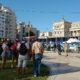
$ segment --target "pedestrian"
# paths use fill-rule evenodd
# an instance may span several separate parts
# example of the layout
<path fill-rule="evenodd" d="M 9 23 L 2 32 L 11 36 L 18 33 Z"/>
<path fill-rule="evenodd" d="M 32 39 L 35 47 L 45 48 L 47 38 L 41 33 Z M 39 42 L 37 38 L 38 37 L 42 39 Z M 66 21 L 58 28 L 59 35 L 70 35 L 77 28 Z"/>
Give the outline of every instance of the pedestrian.
<path fill-rule="evenodd" d="M 13 43 L 13 41 L 9 39 L 7 39 L 7 43 L 8 49 L 7 54 L 8 52 L 8 57 L 11 57 L 11 47 Z"/>
<path fill-rule="evenodd" d="M 69 46 L 67 42 L 66 43 L 65 41 L 64 46 L 65 57 L 69 56 L 68 55 Z"/>
<path fill-rule="evenodd" d="M 2 54 L 1 55 L 2 59 L 2 63 L 1 67 L 2 69 L 5 68 L 6 60 L 8 53 L 8 51 L 7 40 L 3 40 L 2 47 Z"/>
<path fill-rule="evenodd" d="M 20 73 L 24 74 L 26 69 L 27 62 L 28 52 L 29 47 L 27 43 L 24 42 L 26 41 L 22 41 L 20 44 L 19 42 L 17 48 L 19 53 L 18 60 L 17 70 L 17 74 L 21 74 Z"/>
<path fill-rule="evenodd" d="M 1 55 L 3 50 L 2 47 L 2 41 L 0 41 L 0 57 Z"/>
<path fill-rule="evenodd" d="M 39 40 L 37 38 L 32 45 L 32 49 L 33 59 L 33 71 L 34 77 L 39 76 L 40 76 L 40 71 L 41 61 L 43 54 L 44 50 L 42 45 L 41 42 L 37 41 Z"/>
<path fill-rule="evenodd" d="M 58 54 L 61 55 L 61 46 L 59 42 L 57 45 Z"/>
<path fill-rule="evenodd" d="M 32 45 L 33 41 L 32 40 L 28 40 L 29 49 L 28 58 L 28 59 L 32 59 Z"/>
<path fill-rule="evenodd" d="M 14 66 L 14 60 L 16 60 L 16 66 L 18 62 L 18 53 L 17 46 L 17 42 L 14 42 L 10 48 L 11 50 L 11 68 L 15 67 Z"/>
<path fill-rule="evenodd" d="M 54 43 L 53 49 L 54 47 L 54 52 L 56 52 L 56 43 Z"/>

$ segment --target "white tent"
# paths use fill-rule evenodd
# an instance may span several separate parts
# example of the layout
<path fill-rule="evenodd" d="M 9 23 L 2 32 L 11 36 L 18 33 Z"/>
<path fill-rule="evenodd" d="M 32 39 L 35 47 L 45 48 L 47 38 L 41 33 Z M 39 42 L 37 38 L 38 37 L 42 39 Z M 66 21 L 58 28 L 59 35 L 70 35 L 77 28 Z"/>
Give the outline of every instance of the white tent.
<path fill-rule="evenodd" d="M 77 50 L 77 44 L 75 43 L 80 43 L 80 40 L 79 40 L 75 38 L 71 38 L 66 41 L 69 45 L 69 49 L 75 51 Z M 63 43 L 65 43 L 64 41 Z"/>
<path fill-rule="evenodd" d="M 41 39 L 47 39 L 47 37 L 45 36 L 41 36 L 37 38 Z"/>
<path fill-rule="evenodd" d="M 71 38 L 65 42 L 70 43 L 80 43 L 80 40 L 79 40 L 75 38 Z"/>

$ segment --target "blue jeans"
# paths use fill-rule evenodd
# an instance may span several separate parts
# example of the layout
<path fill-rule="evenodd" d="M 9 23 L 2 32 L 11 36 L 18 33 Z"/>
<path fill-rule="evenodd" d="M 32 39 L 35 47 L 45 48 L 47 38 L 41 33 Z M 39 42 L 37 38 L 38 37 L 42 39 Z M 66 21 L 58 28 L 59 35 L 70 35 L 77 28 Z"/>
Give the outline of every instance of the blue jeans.
<path fill-rule="evenodd" d="M 33 55 L 33 74 L 36 75 L 40 76 L 40 72 L 41 60 L 37 60 L 39 59 L 35 60 L 35 55 L 37 54 Z"/>

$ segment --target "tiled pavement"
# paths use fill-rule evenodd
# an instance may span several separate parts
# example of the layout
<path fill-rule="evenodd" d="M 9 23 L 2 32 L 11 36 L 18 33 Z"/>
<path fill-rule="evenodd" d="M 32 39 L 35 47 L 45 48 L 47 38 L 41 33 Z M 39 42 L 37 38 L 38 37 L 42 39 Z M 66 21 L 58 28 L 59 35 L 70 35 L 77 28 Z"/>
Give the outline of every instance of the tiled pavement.
<path fill-rule="evenodd" d="M 48 51 L 44 53 L 44 57 L 42 61 L 44 64 L 50 67 L 50 71 L 49 75 L 48 80 L 80 80 L 80 54 L 76 53 L 69 53 L 69 56 L 67 57 L 66 58 L 64 53 L 63 52 L 61 56 L 58 55 L 58 54 L 51 51 L 49 53 Z"/>

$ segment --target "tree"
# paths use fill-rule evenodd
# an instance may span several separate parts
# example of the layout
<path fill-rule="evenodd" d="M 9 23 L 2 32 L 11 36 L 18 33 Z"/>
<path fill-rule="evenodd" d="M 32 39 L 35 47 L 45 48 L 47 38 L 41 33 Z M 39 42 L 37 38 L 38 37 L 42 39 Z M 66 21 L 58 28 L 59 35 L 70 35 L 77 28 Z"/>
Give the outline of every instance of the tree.
<path fill-rule="evenodd" d="M 30 30 L 30 31 L 26 33 L 26 36 L 35 36 L 35 33 L 34 32 Z"/>

